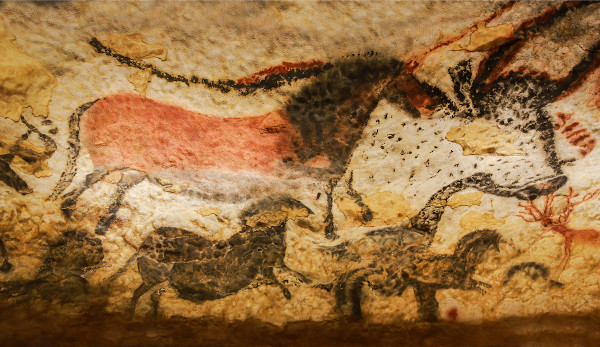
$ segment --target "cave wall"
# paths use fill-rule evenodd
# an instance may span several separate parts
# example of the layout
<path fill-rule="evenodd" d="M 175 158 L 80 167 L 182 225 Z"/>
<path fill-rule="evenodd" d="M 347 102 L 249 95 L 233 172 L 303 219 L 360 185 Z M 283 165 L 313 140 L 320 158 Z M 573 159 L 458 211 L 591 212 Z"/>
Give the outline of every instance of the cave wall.
<path fill-rule="evenodd" d="M 301 321 L 328 322 L 349 318 L 378 325 L 440 321 L 476 323 L 542 315 L 589 315 L 600 305 L 599 287 L 600 201 L 597 140 L 600 117 L 598 56 L 600 4 L 549 2 L 325 2 L 66 2 L 4 2 L 0 4 L 0 195 L 0 297 L 3 307 L 43 307 L 68 316 L 102 312 L 128 320 L 213 319 L 228 321 L 257 321 L 280 326 Z"/>

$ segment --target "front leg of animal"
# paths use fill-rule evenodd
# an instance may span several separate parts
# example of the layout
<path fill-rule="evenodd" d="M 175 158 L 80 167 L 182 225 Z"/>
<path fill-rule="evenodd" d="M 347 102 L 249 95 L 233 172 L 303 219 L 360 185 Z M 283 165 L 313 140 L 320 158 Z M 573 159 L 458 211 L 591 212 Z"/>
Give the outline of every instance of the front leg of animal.
<path fill-rule="evenodd" d="M 78 198 L 88 189 L 108 175 L 112 171 L 108 171 L 102 168 L 97 168 L 91 173 L 86 176 L 85 183 L 80 187 L 69 192 L 64 195 L 65 199 L 61 204 L 61 211 L 65 217 L 70 218 L 72 214 L 74 206 L 77 202 Z"/>
<path fill-rule="evenodd" d="M 95 229 L 95 233 L 99 235 L 104 235 L 116 217 L 116 215 L 120 207 L 125 194 L 129 189 L 142 182 L 147 176 L 145 174 L 137 173 L 129 176 L 124 175 L 118 183 L 116 192 L 113 198 L 113 201 L 106 214 L 102 216 L 97 224 Z"/>
<path fill-rule="evenodd" d="M 418 313 L 419 317 L 422 321 L 429 322 L 433 322 L 438 321 L 439 304 L 436 298 L 436 290 L 430 285 L 425 284 L 421 283 L 418 283 L 413 286 L 414 292 L 418 306 Z"/>
<path fill-rule="evenodd" d="M 274 272 L 274 268 L 272 267 L 268 267 L 263 270 L 263 275 L 268 279 L 272 280 L 278 286 L 279 286 L 282 291 L 285 298 L 289 300 L 291 299 L 291 294 L 287 288 L 281 283 L 277 277 Z"/>
<path fill-rule="evenodd" d="M 133 318 L 135 314 L 135 310 L 140 297 L 156 285 L 167 280 L 166 269 L 156 261 L 145 257 L 141 257 L 137 259 L 139 273 L 142 278 L 142 284 L 135 290 L 131 300 L 130 309 L 130 317 Z M 154 303 L 154 298 L 152 303 L 158 304 L 158 299 Z M 156 306 L 156 311 L 159 309 Z"/>
<path fill-rule="evenodd" d="M 366 268 L 360 268 L 348 272 L 340 277 L 334 286 L 334 291 L 336 299 L 336 310 L 343 314 L 347 314 L 348 310 L 348 306 L 350 306 L 350 316 L 359 320 L 362 316 L 361 299 L 362 289 L 368 276 L 378 272 L 376 269 Z"/>

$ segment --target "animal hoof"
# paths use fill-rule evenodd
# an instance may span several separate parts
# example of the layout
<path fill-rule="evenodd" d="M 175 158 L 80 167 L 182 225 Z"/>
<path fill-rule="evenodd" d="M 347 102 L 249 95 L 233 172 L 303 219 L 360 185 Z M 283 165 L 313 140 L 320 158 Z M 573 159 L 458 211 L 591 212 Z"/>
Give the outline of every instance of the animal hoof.
<path fill-rule="evenodd" d="M 73 209 L 69 207 L 61 207 L 61 211 L 64 216 L 69 219 L 71 219 L 73 211 Z"/>
<path fill-rule="evenodd" d="M 13 265 L 5 259 L 0 267 L 0 271 L 6 273 L 10 271 Z"/>
<path fill-rule="evenodd" d="M 286 299 L 289 300 L 291 299 L 291 294 L 287 288 L 284 288 L 283 290 L 283 294 Z"/>

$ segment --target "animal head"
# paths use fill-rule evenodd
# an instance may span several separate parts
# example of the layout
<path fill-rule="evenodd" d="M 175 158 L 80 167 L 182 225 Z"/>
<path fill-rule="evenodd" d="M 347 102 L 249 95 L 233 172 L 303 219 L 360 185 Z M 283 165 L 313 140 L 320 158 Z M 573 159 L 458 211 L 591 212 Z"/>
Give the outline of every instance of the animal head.
<path fill-rule="evenodd" d="M 499 58 L 491 57 L 475 66 L 470 60 L 465 60 L 447 70 L 454 86 L 447 90 L 429 83 L 436 83 L 431 76 L 414 74 L 420 79 L 398 76 L 395 86 L 400 89 L 396 94 L 405 95 L 406 103 L 381 104 L 365 130 L 366 137 L 352 157 L 358 167 L 364 166 L 377 173 L 370 184 L 382 185 L 389 184 L 389 189 L 401 191 L 406 198 L 422 199 L 430 196 L 445 186 L 469 177 L 485 178 L 471 185 L 482 191 L 499 196 L 514 197 L 527 200 L 552 192 L 566 183 L 567 178 L 562 171 L 563 162 L 556 153 L 553 123 L 545 107 L 558 99 L 567 86 L 557 87 L 557 82 L 544 76 L 528 75 L 522 72 L 511 72 L 501 76 L 491 76 L 491 69 L 500 68 Z M 382 170 L 374 170 L 372 165 L 360 162 L 374 156 L 372 148 L 381 148 Z M 424 114 L 425 110 L 430 110 L 430 114 Z M 504 50 L 510 51 L 509 44 Z"/>
<path fill-rule="evenodd" d="M 313 213 L 311 210 L 299 201 L 283 194 L 282 196 L 269 197 L 253 203 L 243 210 L 240 214 L 240 220 L 244 228 L 256 229 L 254 228 L 263 229 L 281 225 L 290 219 L 304 218 Z"/>
<path fill-rule="evenodd" d="M 381 98 L 387 85 L 393 77 L 403 72 L 403 63 L 395 59 L 378 58 L 375 53 L 371 52 L 365 55 L 341 59 L 333 63 L 330 68 L 324 71 L 308 85 L 304 87 L 288 101 L 286 108 L 287 115 L 298 131 L 301 136 L 301 142 L 297 144 L 295 150 L 298 157 L 303 163 L 316 157 L 323 156 L 329 158 L 332 170 L 342 170 L 355 147 L 356 142 L 361 138 L 364 127 L 369 120 L 371 113 Z"/>
<path fill-rule="evenodd" d="M 63 233 L 60 238 L 50 245 L 50 249 L 45 260 L 45 265 L 51 268 L 74 271 L 82 271 L 86 268 L 100 264 L 104 257 L 103 247 L 100 239 L 92 237 L 85 231 L 80 231 L 70 230 Z"/>
<path fill-rule="evenodd" d="M 488 229 L 473 231 L 460 239 L 455 249 L 454 255 L 463 260 L 470 266 L 476 266 L 482 261 L 486 251 L 493 250 L 499 251 L 499 245 L 501 238 L 497 231 Z"/>

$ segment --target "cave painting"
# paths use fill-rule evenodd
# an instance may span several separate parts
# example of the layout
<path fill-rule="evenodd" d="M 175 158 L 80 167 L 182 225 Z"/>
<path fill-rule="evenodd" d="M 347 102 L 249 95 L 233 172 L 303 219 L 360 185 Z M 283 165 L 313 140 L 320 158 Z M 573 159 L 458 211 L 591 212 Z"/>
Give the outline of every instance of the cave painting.
<path fill-rule="evenodd" d="M 580 197 L 580 193 L 574 193 L 573 188 L 569 187 L 566 195 L 556 198 L 556 193 L 554 192 L 544 196 L 544 203 L 543 207 L 538 207 L 536 203 L 530 200 L 525 203 L 518 203 L 522 210 L 518 216 L 530 223 L 539 222 L 543 228 L 558 234 L 564 239 L 564 253 L 559 266 L 559 270 L 564 270 L 568 263 L 571 256 L 573 243 L 600 245 L 600 231 L 593 229 L 579 229 L 570 227 L 567 225 L 572 212 L 576 206 L 600 195 L 600 190 L 595 190 Z"/>
<path fill-rule="evenodd" d="M 236 80 L 214 81 L 192 75 L 166 72 L 143 60 L 147 55 L 167 59 L 166 49 L 142 46 L 139 34 L 105 41 L 92 37 L 89 42 L 95 52 L 144 74 L 142 84 L 133 83 L 140 94 L 124 92 L 85 102 L 68 119 L 68 150 L 64 169 L 50 197 L 58 203 L 66 220 L 74 220 L 81 196 L 103 181 L 115 181 L 110 201 L 93 220 L 95 237 L 91 232 L 65 232 L 60 245 L 51 245 L 45 269 L 24 286 L 42 294 L 62 286 L 75 286 L 78 293 L 87 293 L 89 284 L 82 274 L 99 266 L 103 258 L 102 237 L 110 235 L 121 206 L 131 190 L 146 180 L 172 194 L 187 194 L 205 202 L 244 203 L 247 207 L 239 214 L 238 229 L 222 240 L 214 240 L 175 226 L 153 228 L 135 247 L 135 254 L 102 285 L 108 287 L 135 264 L 142 283 L 130 294 L 129 313 L 134 317 L 140 297 L 150 291 L 153 315 L 158 315 L 162 293 L 170 287 L 182 299 L 198 303 L 224 299 L 256 284 L 278 286 L 286 299 L 293 298 L 288 288 L 274 273 L 284 271 L 297 278 L 301 286 L 320 289 L 333 297 L 335 314 L 361 318 L 365 286 L 384 297 L 402 296 L 410 287 L 417 303 L 417 320 L 434 321 L 442 317 L 436 293 L 449 289 L 486 293 L 493 285 L 476 278 L 477 269 L 491 253 L 499 253 L 505 240 L 499 230 L 504 222 L 473 228 L 459 237 L 449 253 L 440 253 L 431 247 L 438 235 L 442 218 L 450 210 L 482 205 L 482 196 L 511 199 L 521 209 L 520 218 L 563 236 L 564 254 L 557 269 L 564 270 L 570 260 L 572 243 L 599 244 L 599 231 L 566 226 L 574 207 L 597 196 L 599 189 L 580 197 L 570 187 L 562 197 L 557 192 L 569 181 L 564 165 L 592 154 L 596 143 L 594 132 L 577 120 L 578 114 L 551 113 L 549 106 L 576 93 L 599 66 L 600 41 L 593 42 L 566 73 L 558 77 L 542 71 L 514 67 L 516 56 L 531 39 L 542 36 L 567 16 L 593 4 L 589 3 L 563 3 L 550 6 L 540 14 L 511 25 L 486 26 L 516 5 L 508 2 L 484 21 L 406 61 L 372 52 L 348 56 L 332 61 L 284 62 Z M 223 117 L 190 110 L 145 96 L 145 89 L 152 76 L 174 84 L 195 85 L 243 96 L 304 81 L 288 99 L 284 108 L 253 116 Z M 382 205 L 359 190 L 354 162 L 369 145 L 398 162 L 389 176 L 402 194 L 375 193 L 377 197 L 400 197 L 405 205 L 396 217 L 382 217 Z M 342 265 L 327 282 L 286 265 L 288 220 L 325 235 L 317 251 Z M 16 157 L 42 166 L 57 148 L 51 137 L 33 128 L 16 143 L 5 141 L 1 175 L 2 181 L 21 193 L 30 193 L 27 186 L 10 167 Z M 318 226 L 314 226 L 314 213 L 301 199 L 274 182 L 284 182 L 292 177 L 306 178 L 318 183 L 326 205 Z M 425 77 L 429 58 L 444 50 L 464 51 L 466 55 L 442 72 L 447 84 Z M 548 264 L 526 261 L 508 268 L 503 285 L 510 285 L 517 273 L 525 273 L 530 280 L 548 279 Z M 245 178 L 251 183 L 237 193 L 199 188 L 200 182 L 216 175 L 222 180 Z M 360 237 L 348 238 L 335 217 L 335 207 L 347 218 L 355 217 L 357 225 L 373 228 Z M 381 138 L 373 114 L 385 102 L 390 110 L 380 120 L 397 122 L 397 131 Z M 90 260 L 82 255 L 81 266 L 73 269 L 61 257 L 73 243 L 83 245 L 80 252 L 90 252 Z M 94 166 L 79 186 L 73 182 L 80 169 L 77 162 L 84 148 Z M 35 133 L 46 142 L 29 161 L 25 154 L 27 136 Z M 560 138 L 576 149 L 579 157 L 564 159 L 556 145 Z M 150 53 L 144 56 L 118 47 L 123 40 Z M 413 206 L 403 198 L 426 192 L 423 206 Z M 1 242 L 2 271 L 10 272 L 9 254 Z M 333 197 L 344 184 L 348 205 Z M 16 295 L 16 282 L 5 284 L 2 291 Z M 552 277 L 549 288 L 562 288 L 557 276 Z M 494 215 L 471 212 L 481 218 L 494 219 Z M 260 182 L 273 189 L 259 191 Z M 544 207 L 536 205 L 537 198 L 544 199 Z M 403 220 L 397 225 L 380 225 Z M 465 201 L 456 201 L 462 192 Z M 30 295 L 24 288 L 19 295 Z"/>

